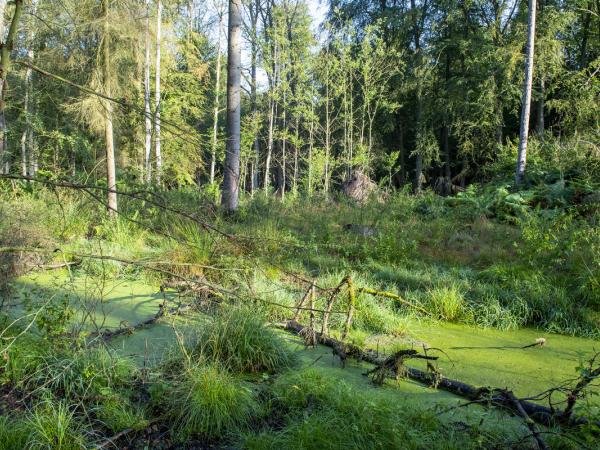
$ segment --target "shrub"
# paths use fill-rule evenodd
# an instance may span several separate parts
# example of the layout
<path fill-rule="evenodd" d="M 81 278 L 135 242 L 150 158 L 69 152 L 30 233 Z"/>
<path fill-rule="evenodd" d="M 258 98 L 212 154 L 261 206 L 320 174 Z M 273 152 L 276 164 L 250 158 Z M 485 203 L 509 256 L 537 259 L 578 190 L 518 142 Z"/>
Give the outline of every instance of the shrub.
<path fill-rule="evenodd" d="M 275 331 L 267 327 L 260 315 L 254 310 L 247 307 L 233 306 L 229 307 L 225 306 L 216 316 L 214 320 L 203 329 L 199 336 L 199 343 L 195 352 L 198 356 L 221 364 L 228 369 L 237 372 L 272 372 L 291 365 L 293 358 L 291 353 L 287 348 L 285 342 Z"/>
<path fill-rule="evenodd" d="M 175 384 L 174 388 L 168 391 L 169 395 L 167 402 L 168 414 L 175 423 L 175 431 L 177 439 L 186 439 L 192 436 L 198 436 L 208 439 L 220 438 L 230 432 L 241 429 L 247 426 L 257 410 L 257 405 L 250 390 L 235 380 L 232 375 L 225 371 L 218 369 L 216 365 L 192 366 L 183 374 L 183 379 Z"/>

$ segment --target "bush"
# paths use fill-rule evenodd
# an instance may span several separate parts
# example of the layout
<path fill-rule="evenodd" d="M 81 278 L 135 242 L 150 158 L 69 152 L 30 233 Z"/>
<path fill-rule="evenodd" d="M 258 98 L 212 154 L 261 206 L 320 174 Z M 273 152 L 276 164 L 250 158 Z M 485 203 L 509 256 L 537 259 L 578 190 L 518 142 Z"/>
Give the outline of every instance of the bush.
<path fill-rule="evenodd" d="M 199 343 L 195 350 L 197 356 L 221 364 L 229 370 L 236 372 L 272 372 L 290 366 L 294 360 L 292 354 L 287 348 L 284 340 L 273 330 L 267 327 L 260 315 L 254 310 L 247 307 L 233 306 L 229 307 L 225 306 L 216 316 L 213 321 L 204 328 L 199 336 Z"/>
<path fill-rule="evenodd" d="M 257 405 L 250 390 L 235 380 L 228 372 L 218 369 L 216 365 L 190 366 L 183 375 L 183 379 L 175 384 L 174 388 L 168 391 L 169 397 L 167 401 L 168 414 L 175 424 L 175 432 L 177 440 L 184 440 L 192 436 L 198 436 L 207 439 L 213 439 L 220 438 L 233 431 L 242 429 L 247 426 L 257 410 Z"/>

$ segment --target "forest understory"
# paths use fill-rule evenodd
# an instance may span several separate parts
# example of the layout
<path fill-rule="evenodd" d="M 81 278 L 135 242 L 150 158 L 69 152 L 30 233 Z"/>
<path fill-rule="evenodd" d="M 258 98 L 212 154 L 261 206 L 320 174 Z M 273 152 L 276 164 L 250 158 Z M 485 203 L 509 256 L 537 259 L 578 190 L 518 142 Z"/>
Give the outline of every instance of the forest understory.
<path fill-rule="evenodd" d="M 596 448 L 600 405 L 597 398 L 599 320 L 597 207 L 586 200 L 551 213 L 531 205 L 548 202 L 543 189 L 531 191 L 529 204 L 496 187 L 443 198 L 433 193 L 376 195 L 361 204 L 345 197 L 279 200 L 257 195 L 246 199 L 235 216 L 220 214 L 208 197 L 193 191 L 123 191 L 118 218 L 107 217 L 95 198 L 79 188 L 42 179 L 41 183 L 15 182 L 4 187 L 1 231 L 3 276 L 0 448 L 539 448 Z M 302 323 L 300 336 L 282 330 L 286 323 Z M 529 414 L 522 416 L 514 401 L 524 404 Z"/>
<path fill-rule="evenodd" d="M 0 450 L 152 449 L 361 450 L 382 449 L 600 449 L 600 0 L 0 0 Z"/>

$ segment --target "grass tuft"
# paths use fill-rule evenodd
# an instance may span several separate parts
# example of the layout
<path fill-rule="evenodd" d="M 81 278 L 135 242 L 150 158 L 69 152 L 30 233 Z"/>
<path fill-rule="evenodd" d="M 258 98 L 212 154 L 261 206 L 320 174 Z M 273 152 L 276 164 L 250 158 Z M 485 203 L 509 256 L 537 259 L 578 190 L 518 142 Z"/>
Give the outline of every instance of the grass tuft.
<path fill-rule="evenodd" d="M 273 372 L 290 366 L 293 362 L 292 353 L 288 350 L 282 337 L 275 331 L 267 326 L 260 315 L 254 310 L 249 307 L 239 306 L 233 306 L 221 309 L 213 321 L 204 328 L 200 334 L 198 344 L 195 351 L 199 358 L 204 358 L 220 364 L 234 372 L 246 372 L 250 373 L 263 372 Z"/>
<path fill-rule="evenodd" d="M 168 414 L 175 424 L 175 439 L 180 440 L 186 440 L 193 436 L 211 440 L 223 437 L 228 433 L 246 428 L 258 409 L 251 390 L 240 383 L 231 374 L 212 365 L 205 366 L 193 366 L 187 369 L 182 378 L 168 394 Z"/>

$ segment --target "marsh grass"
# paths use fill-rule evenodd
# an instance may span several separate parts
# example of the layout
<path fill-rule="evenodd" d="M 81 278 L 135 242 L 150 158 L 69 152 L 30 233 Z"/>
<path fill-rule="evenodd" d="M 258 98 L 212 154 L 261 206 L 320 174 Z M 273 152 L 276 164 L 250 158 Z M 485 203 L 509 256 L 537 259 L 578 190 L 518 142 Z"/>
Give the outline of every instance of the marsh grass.
<path fill-rule="evenodd" d="M 86 430 L 78 421 L 74 412 L 74 408 L 63 401 L 52 399 L 40 403 L 30 414 L 27 421 L 27 426 L 30 433 L 26 448 L 34 450 L 78 450 L 88 448 L 89 444 L 86 438 Z"/>
<path fill-rule="evenodd" d="M 220 310 L 211 322 L 199 332 L 198 343 L 194 351 L 195 358 L 205 359 L 219 364 L 233 372 L 255 373 L 260 372 L 274 372 L 290 366 L 294 361 L 292 354 L 287 348 L 281 336 L 272 329 L 266 325 L 262 315 L 257 312 L 257 307 L 245 306 L 230 306 Z"/>
<path fill-rule="evenodd" d="M 196 437 L 208 441 L 223 437 L 235 431 L 239 432 L 246 428 L 259 409 L 251 389 L 237 379 L 225 369 L 220 369 L 217 365 L 200 363 L 188 366 L 167 392 L 167 399 L 165 403 L 167 410 L 167 415 L 175 426 L 174 435 L 176 440 L 183 441 L 192 437 Z"/>
<path fill-rule="evenodd" d="M 27 442 L 30 434 L 30 430 L 23 419 L 16 419 L 10 418 L 3 414 L 0 418 L 0 450 L 17 450 L 26 448 Z"/>
<path fill-rule="evenodd" d="M 282 426 L 255 433 L 246 433 L 242 447 L 252 449 L 337 449 L 341 448 L 356 449 L 383 449 L 400 448 L 404 449 L 431 448 L 447 449 L 478 448 L 477 444 L 471 443 L 467 437 L 444 427 L 433 411 L 427 412 L 400 405 L 375 390 L 358 392 L 345 382 L 333 378 L 321 369 L 310 368 L 297 372 L 287 373 L 276 380 L 272 388 L 271 413 L 281 417 Z M 492 441 L 491 436 L 481 433 L 481 445 Z"/>

